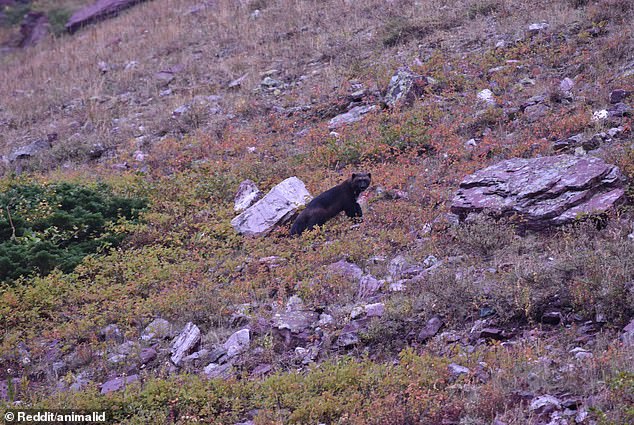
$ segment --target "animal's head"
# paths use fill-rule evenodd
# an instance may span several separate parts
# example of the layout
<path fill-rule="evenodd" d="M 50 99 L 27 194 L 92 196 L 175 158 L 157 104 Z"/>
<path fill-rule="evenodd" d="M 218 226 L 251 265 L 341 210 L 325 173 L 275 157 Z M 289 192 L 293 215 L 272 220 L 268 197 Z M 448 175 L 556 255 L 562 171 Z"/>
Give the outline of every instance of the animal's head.
<path fill-rule="evenodd" d="M 360 193 L 368 188 L 371 182 L 371 173 L 352 173 L 350 180 L 352 186 L 356 194 Z"/>

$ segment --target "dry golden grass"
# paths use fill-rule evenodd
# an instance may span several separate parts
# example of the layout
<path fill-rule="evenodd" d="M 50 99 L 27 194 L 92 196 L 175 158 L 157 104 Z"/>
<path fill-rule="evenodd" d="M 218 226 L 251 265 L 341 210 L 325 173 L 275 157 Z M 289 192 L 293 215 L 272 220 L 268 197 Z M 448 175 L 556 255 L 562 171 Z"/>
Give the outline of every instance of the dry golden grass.
<path fill-rule="evenodd" d="M 11 149 L 52 132 L 58 133 L 59 139 L 53 161 L 81 158 L 96 144 L 114 148 L 133 139 L 139 147 L 164 135 L 176 135 L 197 130 L 212 134 L 227 121 L 227 112 L 249 119 L 273 105 L 302 105 L 327 101 L 339 90 L 346 90 L 349 79 L 359 79 L 374 89 L 384 87 L 395 67 L 420 59 L 437 50 L 449 53 L 493 45 L 499 38 L 512 39 L 524 32 L 527 23 L 546 21 L 554 27 L 569 24 L 583 13 L 565 1 L 526 4 L 517 0 L 413 1 L 371 2 L 334 1 L 240 1 L 222 0 L 209 4 L 193 0 L 159 0 L 139 5 L 115 18 L 89 27 L 72 36 L 64 36 L 0 59 L 0 96 L 3 100 L 0 116 L 0 154 L 7 154 Z M 222 115 L 210 115 L 204 111 L 191 123 L 182 123 L 172 117 L 172 111 L 198 95 L 221 95 Z M 304 81 L 285 91 L 279 96 L 256 94 L 263 72 L 272 69 L 281 71 L 274 77 L 292 84 L 305 75 Z M 170 85 L 172 95 L 158 96 L 166 87 L 154 74 L 175 65 L 183 67 Z M 227 83 L 246 74 L 241 90 L 228 91 Z M 99 62 L 105 62 L 110 69 L 102 74 Z M 44 9 L 48 2 L 43 2 L 36 7 Z"/>

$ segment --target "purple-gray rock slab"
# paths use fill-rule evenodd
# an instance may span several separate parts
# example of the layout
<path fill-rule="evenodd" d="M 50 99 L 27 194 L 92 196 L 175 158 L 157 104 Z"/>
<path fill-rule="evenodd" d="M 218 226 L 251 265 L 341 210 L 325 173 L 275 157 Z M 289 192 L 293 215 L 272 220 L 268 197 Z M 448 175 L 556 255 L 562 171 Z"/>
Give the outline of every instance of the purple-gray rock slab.
<path fill-rule="evenodd" d="M 444 324 L 442 320 L 439 316 L 434 316 L 428 321 L 423 329 L 419 332 L 417 340 L 421 342 L 424 342 L 436 335 L 440 329 Z"/>
<path fill-rule="evenodd" d="M 352 108 L 347 112 L 336 116 L 330 120 L 328 126 L 331 130 L 339 127 L 359 121 L 363 118 L 364 115 L 376 109 L 376 105 L 368 105 L 364 106 L 357 106 Z"/>
<path fill-rule="evenodd" d="M 143 1 L 144 0 L 97 0 L 96 2 L 79 10 L 72 15 L 65 26 L 66 30 L 70 33 L 73 33 L 82 27 L 86 26 L 117 15 L 118 13 Z"/>
<path fill-rule="evenodd" d="M 119 377 L 106 381 L 101 387 L 101 394 L 107 394 L 116 391 L 118 391 L 124 388 L 128 385 L 139 381 L 139 376 L 135 374 L 136 375 L 132 375 L 125 377 Z"/>
<path fill-rule="evenodd" d="M 554 225 L 560 225 L 570 223 L 584 214 L 603 213 L 610 210 L 624 199 L 625 192 L 623 188 L 625 179 L 618 167 L 605 163 L 602 159 L 589 156 L 580 157 L 569 155 L 559 155 L 531 159 L 515 158 L 503 161 L 478 171 L 464 178 L 452 202 L 451 211 L 464 219 L 467 215 L 484 211 L 495 217 L 510 216 L 516 215 L 525 227 L 539 229 Z"/>

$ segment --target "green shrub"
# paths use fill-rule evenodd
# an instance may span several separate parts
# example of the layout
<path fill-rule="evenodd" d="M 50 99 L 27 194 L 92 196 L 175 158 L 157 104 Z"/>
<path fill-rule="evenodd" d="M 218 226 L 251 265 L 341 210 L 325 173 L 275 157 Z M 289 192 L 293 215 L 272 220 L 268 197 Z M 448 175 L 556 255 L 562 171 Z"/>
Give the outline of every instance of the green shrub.
<path fill-rule="evenodd" d="M 115 196 L 107 186 L 99 185 L 92 187 L 68 183 L 57 183 L 49 185 L 25 184 L 11 186 L 0 195 L 0 281 L 14 280 L 21 276 L 32 274 L 46 275 L 56 268 L 69 273 L 86 255 L 96 253 L 104 248 L 119 245 L 124 235 L 113 230 L 113 226 L 120 220 L 137 220 L 139 211 L 146 207 L 146 201 L 142 199 Z"/>

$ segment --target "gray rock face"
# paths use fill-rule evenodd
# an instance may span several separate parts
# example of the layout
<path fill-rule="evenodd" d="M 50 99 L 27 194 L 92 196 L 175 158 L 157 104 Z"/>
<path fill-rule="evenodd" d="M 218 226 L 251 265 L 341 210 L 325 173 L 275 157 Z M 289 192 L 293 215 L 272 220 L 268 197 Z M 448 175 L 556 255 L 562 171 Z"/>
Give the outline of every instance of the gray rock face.
<path fill-rule="evenodd" d="M 200 341 L 201 337 L 201 333 L 198 327 L 191 322 L 188 322 L 178 336 L 174 340 L 171 351 L 172 355 L 171 360 L 177 367 L 185 356 L 193 351 Z"/>
<path fill-rule="evenodd" d="M 332 129 L 348 124 L 350 124 L 361 120 L 364 115 L 376 109 L 376 105 L 371 105 L 367 106 L 357 106 L 352 108 L 347 112 L 336 116 L 329 121 L 329 128 Z"/>
<path fill-rule="evenodd" d="M 237 232 L 244 235 L 255 236 L 265 235 L 271 231 L 276 225 L 285 223 L 293 216 L 299 207 L 304 205 L 313 198 L 307 190 L 304 183 L 296 177 L 290 177 L 272 188 L 270 192 L 260 200 L 232 220 L 231 224 Z"/>
<path fill-rule="evenodd" d="M 427 81 L 422 76 L 417 74 L 406 68 L 400 68 L 391 78 L 387 91 L 384 97 L 385 104 L 392 107 L 399 103 L 404 104 L 410 104 L 417 98 L 423 95 L 425 86 L 427 85 Z"/>
<path fill-rule="evenodd" d="M 624 178 L 618 167 L 607 164 L 601 159 L 587 156 L 581 157 L 566 155 L 528 159 L 516 158 L 504 161 L 479 171 L 465 178 L 452 202 L 451 211 L 463 219 L 470 213 L 485 211 L 495 217 L 517 215 L 521 220 L 524 227 L 538 229 L 553 225 L 560 225 L 572 222 L 581 214 L 600 213 L 608 211 L 624 198 Z"/>
<path fill-rule="evenodd" d="M 231 335 L 227 341 L 223 344 L 223 348 L 227 351 L 226 355 L 230 358 L 235 356 L 245 351 L 249 348 L 250 342 L 250 331 L 247 329 L 243 329 L 238 331 Z"/>
<path fill-rule="evenodd" d="M 52 145 L 51 137 L 45 139 L 37 140 L 33 142 L 28 145 L 18 148 L 10 153 L 8 157 L 9 162 L 13 162 L 19 159 L 24 159 L 29 158 L 40 152 L 50 149 Z"/>
<path fill-rule="evenodd" d="M 116 391 L 118 391 L 126 387 L 126 386 L 139 380 L 139 376 L 135 374 L 136 375 L 132 375 L 125 377 L 118 377 L 110 380 L 104 383 L 101 387 L 101 394 L 107 394 Z"/>
<path fill-rule="evenodd" d="M 240 184 L 234 200 L 234 211 L 239 213 L 247 209 L 256 201 L 262 196 L 262 192 L 259 190 L 254 182 L 250 180 L 245 180 Z"/>
<path fill-rule="evenodd" d="M 68 32 L 73 33 L 82 27 L 115 16 L 120 12 L 144 0 L 98 0 L 93 4 L 85 7 L 74 13 L 66 24 L 65 27 Z"/>

